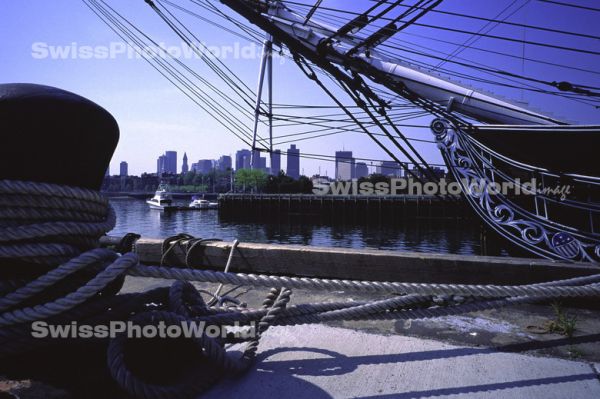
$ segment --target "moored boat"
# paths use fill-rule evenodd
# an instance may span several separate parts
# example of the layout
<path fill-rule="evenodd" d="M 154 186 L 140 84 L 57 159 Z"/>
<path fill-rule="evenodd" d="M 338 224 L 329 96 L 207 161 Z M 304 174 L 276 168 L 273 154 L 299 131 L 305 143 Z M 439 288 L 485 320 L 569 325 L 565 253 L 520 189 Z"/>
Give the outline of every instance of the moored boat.
<path fill-rule="evenodd" d="M 164 210 L 172 208 L 172 198 L 168 191 L 168 186 L 161 184 L 155 193 L 154 197 L 150 198 L 146 202 L 150 207 L 151 209 L 160 210 Z"/>
<path fill-rule="evenodd" d="M 196 197 L 192 197 L 192 200 L 189 205 L 189 208 L 203 210 L 210 209 L 214 209 L 218 208 L 218 203 L 214 202 L 211 202 L 203 198 L 198 197 L 194 196 Z"/>

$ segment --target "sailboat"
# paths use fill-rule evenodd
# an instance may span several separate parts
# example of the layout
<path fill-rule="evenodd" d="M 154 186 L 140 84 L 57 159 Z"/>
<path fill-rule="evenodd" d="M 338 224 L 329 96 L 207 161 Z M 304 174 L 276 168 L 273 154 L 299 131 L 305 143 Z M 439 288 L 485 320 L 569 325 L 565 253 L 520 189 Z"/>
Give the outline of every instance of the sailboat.
<path fill-rule="evenodd" d="M 414 24 L 440 4 L 443 0 L 423 0 L 414 2 L 396 17 L 381 19 L 382 15 L 401 5 L 401 1 L 369 1 L 363 12 L 354 12 L 351 19 L 337 23 L 334 18 L 325 23 L 314 18 L 323 8 L 322 0 L 310 5 L 289 1 L 265 0 L 221 0 L 220 4 L 242 17 L 265 35 L 256 111 L 259 116 L 265 69 L 272 69 L 270 57 L 274 45 L 285 48 L 309 80 L 318 86 L 368 135 L 391 157 L 401 165 L 408 165 L 391 152 L 398 149 L 405 155 L 413 148 L 390 117 L 391 103 L 379 94 L 382 87 L 432 115 L 430 130 L 448 169 L 461 187 L 463 196 L 480 218 L 496 232 L 514 244 L 539 257 L 567 261 L 600 262 L 600 164 L 597 160 L 597 151 L 600 147 L 600 126 L 574 125 L 555 117 L 444 77 L 384 51 L 380 48 L 397 33 Z M 324 74 L 333 79 L 355 103 L 357 107 L 395 146 L 386 145 L 344 105 L 319 77 Z M 563 82 L 544 82 L 554 90 L 576 96 L 599 97 L 592 87 Z M 145 1 L 187 43 L 187 34 L 162 1 Z M 529 194 L 491 193 L 488 188 L 507 183 Z M 422 170 L 415 178 L 430 177 L 430 171 L 417 150 L 410 159 Z M 255 120 L 252 148 L 257 148 Z M 377 19 L 387 21 L 383 27 L 373 23 Z M 480 189 L 474 190 L 473 181 L 478 182 Z M 266 114 L 272 120 L 272 107 Z"/>

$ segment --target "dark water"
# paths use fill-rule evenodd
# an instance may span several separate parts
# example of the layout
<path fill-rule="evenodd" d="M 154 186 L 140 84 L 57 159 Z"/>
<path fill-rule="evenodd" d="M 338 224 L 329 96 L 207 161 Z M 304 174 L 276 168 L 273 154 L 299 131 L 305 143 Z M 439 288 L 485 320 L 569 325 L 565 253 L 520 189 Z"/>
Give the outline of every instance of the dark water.
<path fill-rule="evenodd" d="M 150 209 L 144 201 L 133 199 L 112 199 L 111 202 L 117 214 L 117 225 L 110 235 L 120 235 L 129 232 L 134 232 L 149 238 L 162 238 L 184 232 L 203 238 L 218 238 L 228 241 L 236 239 L 244 242 L 292 244 L 332 247 L 384 249 L 439 253 L 470 254 L 480 255 L 484 253 L 481 239 L 481 226 L 476 220 L 464 221 L 415 221 L 392 225 L 378 224 L 360 225 L 339 222 L 333 223 L 317 219 L 300 216 L 283 217 L 270 221 L 230 219 L 220 216 L 217 210 L 199 211 L 162 212 Z"/>

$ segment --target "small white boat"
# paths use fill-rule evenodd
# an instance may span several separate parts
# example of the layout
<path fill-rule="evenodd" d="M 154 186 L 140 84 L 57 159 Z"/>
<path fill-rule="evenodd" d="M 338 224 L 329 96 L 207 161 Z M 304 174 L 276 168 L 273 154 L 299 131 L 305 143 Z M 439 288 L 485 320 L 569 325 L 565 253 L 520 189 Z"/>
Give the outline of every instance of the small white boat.
<path fill-rule="evenodd" d="M 193 196 L 191 203 L 189 204 L 189 208 L 196 209 L 214 209 L 218 208 L 218 203 L 214 202 L 209 202 L 209 201 L 202 198 L 194 197 Z"/>
<path fill-rule="evenodd" d="M 155 193 L 154 197 L 150 198 L 146 202 L 150 207 L 152 209 L 160 210 L 164 210 L 172 207 L 172 199 L 168 191 L 168 187 L 161 184 Z"/>
<path fill-rule="evenodd" d="M 190 208 L 197 209 L 209 209 L 210 202 L 204 199 L 198 199 L 193 199 L 191 203 L 189 205 Z"/>

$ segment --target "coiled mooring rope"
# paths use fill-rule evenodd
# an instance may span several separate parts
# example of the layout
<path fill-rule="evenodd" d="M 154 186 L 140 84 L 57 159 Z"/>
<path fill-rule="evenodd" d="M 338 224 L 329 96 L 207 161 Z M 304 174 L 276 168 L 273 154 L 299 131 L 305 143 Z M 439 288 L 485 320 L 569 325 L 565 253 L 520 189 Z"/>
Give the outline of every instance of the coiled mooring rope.
<path fill-rule="evenodd" d="M 111 250 L 98 248 L 99 237 L 114 228 L 115 216 L 107 200 L 95 191 L 49 184 L 0 180 L 0 268 L 5 272 L 0 283 L 0 359 L 56 343 L 49 339 L 32 339 L 31 322 L 42 320 L 59 325 L 75 321 L 95 325 L 117 320 L 131 321 L 141 325 L 174 325 L 184 322 L 203 322 L 224 327 L 234 325 L 256 325 L 256 335 L 246 339 L 197 337 L 190 340 L 199 357 L 207 359 L 214 367 L 193 366 L 178 380 L 160 384 L 151 384 L 132 371 L 126 356 L 129 340 L 123 333 L 110 340 L 107 353 L 107 364 L 111 375 L 120 386 L 137 398 L 191 398 L 209 387 L 224 373 L 241 373 L 250 367 L 257 353 L 260 338 L 272 325 L 291 325 L 346 320 L 418 319 L 458 314 L 562 297 L 600 296 L 600 275 L 520 286 L 440 284 L 339 280 L 244 274 L 203 270 L 167 266 L 169 252 L 175 244 L 185 241 L 189 252 L 199 250 L 205 242 L 187 235 L 173 237 L 165 242 L 162 266 L 141 265 L 136 254 L 130 252 L 137 237 L 131 234 L 119 248 L 121 254 Z M 261 309 L 252 309 L 242 306 L 221 306 L 218 289 L 207 303 L 189 281 L 195 281 L 271 288 Z M 289 305 L 293 288 L 387 294 L 392 296 L 380 300 Z M 175 279 L 173 286 L 133 294 L 117 294 L 124 275 Z M 480 298 L 472 302 L 454 306 L 432 307 L 432 295 L 458 295 Z M 224 346 L 234 342 L 247 344 L 240 354 L 227 351 Z M 11 265 L 19 263 L 19 270 L 12 270 Z"/>

